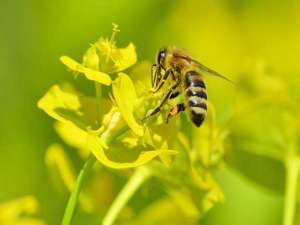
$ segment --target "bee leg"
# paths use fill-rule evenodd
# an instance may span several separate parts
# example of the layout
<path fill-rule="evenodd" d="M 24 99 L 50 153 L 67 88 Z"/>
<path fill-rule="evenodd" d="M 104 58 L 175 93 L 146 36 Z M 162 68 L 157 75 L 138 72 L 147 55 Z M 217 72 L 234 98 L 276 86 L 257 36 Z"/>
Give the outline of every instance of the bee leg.
<path fill-rule="evenodd" d="M 153 64 L 151 68 L 151 76 L 152 88 L 154 85 L 154 80 L 156 77 L 154 75 L 154 71 L 155 73 L 154 68 L 158 65 L 154 64 Z"/>
<path fill-rule="evenodd" d="M 171 108 L 166 120 L 166 123 L 168 123 L 170 117 L 173 117 L 180 113 L 180 112 L 185 111 L 185 107 L 183 103 L 179 104 L 178 104 L 174 106 Z"/>
<path fill-rule="evenodd" d="M 163 77 L 162 78 L 151 92 L 154 93 L 158 92 L 161 88 L 171 73 L 172 77 L 174 77 L 174 76 L 173 72 L 171 68 L 170 68 L 168 69 L 167 69 Z M 155 77 L 157 76 L 156 74 Z"/>
<path fill-rule="evenodd" d="M 172 95 L 174 96 L 174 94 L 177 95 L 177 92 L 174 92 L 173 94 L 174 89 L 175 91 L 176 89 L 180 83 L 180 82 L 179 78 L 173 86 L 172 86 L 164 97 L 160 104 L 147 116 L 143 119 L 143 121 L 148 118 L 155 115 L 156 114 L 160 112 L 162 107 L 167 101 L 169 99 L 173 96 Z"/>
<path fill-rule="evenodd" d="M 175 98 L 180 94 L 178 90 L 174 90 L 176 91 L 173 91 L 170 97 L 170 99 L 174 99 Z"/>
<path fill-rule="evenodd" d="M 154 116 L 155 115 L 160 112 L 162 107 L 167 101 L 169 99 L 172 97 L 173 97 L 173 98 L 177 96 L 177 91 L 178 90 L 176 90 L 180 83 L 180 79 L 176 79 L 176 83 L 171 87 L 169 89 L 167 93 L 164 97 L 162 101 L 161 102 L 158 107 L 157 107 L 148 115 L 144 118 L 141 120 L 144 121 L 150 117 Z M 168 72 L 173 74 L 172 75 L 175 79 L 175 77 L 172 71 L 170 70 L 172 72 Z M 174 96 L 175 94 L 176 96 Z"/>
<path fill-rule="evenodd" d="M 162 106 L 163 106 L 170 97 L 172 94 L 172 90 L 170 90 L 164 97 L 160 104 L 149 114 L 150 115 L 146 117 L 149 117 L 154 116 L 156 114 L 161 111 Z"/>

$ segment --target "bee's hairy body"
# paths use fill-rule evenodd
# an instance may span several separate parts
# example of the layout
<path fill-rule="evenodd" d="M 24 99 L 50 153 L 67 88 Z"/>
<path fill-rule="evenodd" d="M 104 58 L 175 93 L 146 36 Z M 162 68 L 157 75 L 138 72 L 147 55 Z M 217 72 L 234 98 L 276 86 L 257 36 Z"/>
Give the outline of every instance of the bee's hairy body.
<path fill-rule="evenodd" d="M 199 127 L 201 125 L 205 118 L 207 113 L 207 100 L 206 87 L 201 75 L 196 71 L 191 70 L 186 72 L 185 73 L 183 77 L 184 77 L 183 88 L 184 86 L 185 107 L 186 109 L 190 118 L 195 125 Z"/>
<path fill-rule="evenodd" d="M 183 54 L 180 50 L 176 49 L 167 56 L 165 63 L 165 68 L 172 68 L 175 72 L 175 77 L 180 80 L 180 84 L 177 89 L 174 93 L 177 91 L 183 95 L 184 99 L 183 106 L 192 122 L 198 127 L 202 124 L 206 116 L 207 112 L 207 101 L 206 86 L 204 82 L 203 77 L 194 65 L 186 59 L 176 58 L 176 55 L 181 55 Z"/>
<path fill-rule="evenodd" d="M 186 110 L 192 122 L 198 127 L 203 123 L 207 113 L 207 99 L 206 86 L 202 74 L 204 72 L 227 79 L 216 72 L 206 67 L 181 50 L 176 48 L 171 49 L 163 48 L 157 54 L 156 64 L 152 66 L 157 68 L 154 75 L 152 72 L 152 90 L 154 93 L 160 90 L 162 86 L 166 83 L 170 84 L 166 93 L 159 106 L 153 110 L 149 116 L 154 115 L 160 111 L 162 107 L 168 100 L 176 97 L 181 94 L 184 96 L 184 102 L 173 106 L 170 111 L 167 118 L 174 116 L 181 112 Z M 166 82 L 170 76 L 171 82 Z"/>

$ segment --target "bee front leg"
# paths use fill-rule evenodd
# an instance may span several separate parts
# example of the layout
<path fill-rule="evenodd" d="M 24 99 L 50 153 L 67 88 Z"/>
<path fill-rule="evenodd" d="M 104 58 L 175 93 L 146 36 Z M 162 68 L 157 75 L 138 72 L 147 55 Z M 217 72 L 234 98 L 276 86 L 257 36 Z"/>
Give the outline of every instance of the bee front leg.
<path fill-rule="evenodd" d="M 163 99 L 157 107 L 147 116 L 141 121 L 145 121 L 144 120 L 155 115 L 161 111 L 161 109 L 163 106 L 167 101 L 167 100 L 171 98 L 173 94 L 174 94 L 178 91 L 176 91 L 176 89 L 180 83 L 180 80 L 177 80 L 175 84 L 169 89 L 167 93 L 164 97 Z M 176 92 L 174 93 L 173 93 L 175 90 Z"/>
<path fill-rule="evenodd" d="M 153 64 L 151 68 L 151 78 L 152 88 L 154 85 L 154 81 L 156 80 L 153 80 L 157 77 L 156 76 L 154 69 L 157 65 L 158 64 Z"/>
<path fill-rule="evenodd" d="M 159 91 L 169 76 L 170 75 L 172 75 L 173 78 L 174 76 L 173 72 L 171 68 L 170 68 L 168 69 L 167 69 L 163 77 L 162 78 L 154 88 L 154 89 L 151 90 L 152 93 L 155 93 Z M 154 83 L 156 83 L 156 78 L 153 79 L 155 80 Z M 157 77 L 157 74 L 154 76 Z"/>
<path fill-rule="evenodd" d="M 164 97 L 163 99 L 157 107 L 149 114 L 146 118 L 153 116 L 161 111 L 162 106 L 163 106 L 170 97 L 172 94 L 172 90 L 170 90 Z"/>

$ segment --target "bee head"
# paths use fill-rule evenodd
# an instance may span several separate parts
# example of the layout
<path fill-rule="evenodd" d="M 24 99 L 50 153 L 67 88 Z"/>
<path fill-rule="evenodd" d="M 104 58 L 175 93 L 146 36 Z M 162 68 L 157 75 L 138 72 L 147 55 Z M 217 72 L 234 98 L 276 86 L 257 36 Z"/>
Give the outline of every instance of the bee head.
<path fill-rule="evenodd" d="M 152 84 L 153 88 L 155 88 L 158 84 L 162 78 L 162 71 L 166 70 L 165 69 L 165 60 L 167 56 L 167 48 L 161 48 L 158 52 L 156 58 L 156 64 L 153 65 L 152 69 Z M 155 68 L 156 66 L 156 70 L 153 70 L 154 67 Z"/>
<path fill-rule="evenodd" d="M 165 60 L 167 55 L 167 48 L 163 48 L 159 50 L 157 55 L 156 62 L 159 67 L 164 67 Z"/>

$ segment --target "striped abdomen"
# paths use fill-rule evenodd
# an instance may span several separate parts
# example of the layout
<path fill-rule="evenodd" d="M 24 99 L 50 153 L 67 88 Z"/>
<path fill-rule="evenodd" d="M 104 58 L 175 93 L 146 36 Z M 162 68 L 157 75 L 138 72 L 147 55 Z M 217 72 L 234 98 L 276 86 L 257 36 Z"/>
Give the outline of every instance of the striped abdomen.
<path fill-rule="evenodd" d="M 203 80 L 201 75 L 198 72 L 194 71 L 188 71 L 185 75 L 184 90 L 185 88 L 185 102 L 186 108 L 190 118 L 194 124 L 198 127 L 201 125 L 205 118 L 207 113 L 207 97 L 205 84 Z"/>

